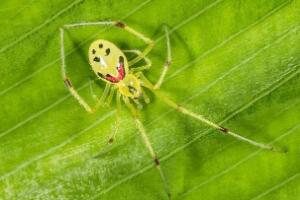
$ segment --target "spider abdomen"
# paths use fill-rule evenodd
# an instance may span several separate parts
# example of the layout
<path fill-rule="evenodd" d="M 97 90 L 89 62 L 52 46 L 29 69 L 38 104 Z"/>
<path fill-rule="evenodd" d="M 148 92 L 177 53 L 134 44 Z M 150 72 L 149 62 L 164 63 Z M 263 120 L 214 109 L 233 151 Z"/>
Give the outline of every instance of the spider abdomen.
<path fill-rule="evenodd" d="M 114 83 L 118 83 L 123 80 L 128 72 L 128 64 L 126 56 L 124 54 L 116 45 L 109 41 L 100 39 L 95 41 L 90 45 L 89 52 L 89 62 L 93 70 L 98 77 L 99 78 L 107 82 Z"/>

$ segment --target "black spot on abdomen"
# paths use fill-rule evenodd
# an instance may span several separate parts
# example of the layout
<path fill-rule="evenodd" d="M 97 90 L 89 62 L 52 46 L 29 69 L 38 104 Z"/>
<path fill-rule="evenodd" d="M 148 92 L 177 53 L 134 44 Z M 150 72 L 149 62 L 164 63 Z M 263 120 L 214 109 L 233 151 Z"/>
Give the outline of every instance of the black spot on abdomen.
<path fill-rule="evenodd" d="M 95 57 L 94 60 L 96 62 L 100 62 L 100 58 L 99 57 Z"/>
<path fill-rule="evenodd" d="M 106 56 L 108 56 L 110 53 L 110 48 L 108 48 L 104 51 L 106 52 Z"/>

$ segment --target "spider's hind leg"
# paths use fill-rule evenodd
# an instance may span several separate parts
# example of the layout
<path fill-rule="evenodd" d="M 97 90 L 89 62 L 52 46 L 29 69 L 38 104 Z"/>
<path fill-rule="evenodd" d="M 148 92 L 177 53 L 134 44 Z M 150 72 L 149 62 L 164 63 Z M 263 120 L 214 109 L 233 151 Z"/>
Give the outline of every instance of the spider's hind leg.
<path fill-rule="evenodd" d="M 159 90 L 155 90 L 153 85 L 141 72 L 139 75 L 141 79 L 144 83 L 144 86 L 148 88 L 158 97 L 166 103 L 166 104 L 180 112 L 197 120 L 202 122 L 211 127 L 227 135 L 229 135 L 237 139 L 248 143 L 254 146 L 264 149 L 279 152 L 285 152 L 281 149 L 279 149 L 269 144 L 260 143 L 233 132 L 229 129 L 222 126 L 214 122 L 209 120 L 200 114 L 193 112 L 178 104 L 165 95 L 160 91 Z"/>
<path fill-rule="evenodd" d="M 152 49 L 154 45 L 154 41 L 143 34 L 139 32 L 122 22 L 118 21 L 98 21 L 94 22 L 83 22 L 71 24 L 67 24 L 62 27 L 67 29 L 74 28 L 75 28 L 87 26 L 103 26 L 116 27 L 124 30 L 133 35 L 139 39 L 143 41 L 147 44 L 147 47 L 143 50 L 141 54 L 136 57 L 132 60 L 131 60 L 129 64 L 132 65 L 136 63 L 145 57 Z"/>
<path fill-rule="evenodd" d="M 171 46 L 169 35 L 168 29 L 167 26 L 164 26 L 164 30 L 166 35 L 167 54 L 167 57 L 165 62 L 160 76 L 158 80 L 154 86 L 154 89 L 159 89 L 163 82 L 167 73 L 167 71 L 168 71 L 172 61 Z"/>
<path fill-rule="evenodd" d="M 170 99 L 160 92 L 158 91 L 153 90 L 157 96 L 161 98 L 166 104 L 172 107 L 178 111 L 195 119 L 202 122 L 226 135 L 229 135 L 239 140 L 243 141 L 252 145 L 263 149 L 268 150 L 279 152 L 283 152 L 282 150 L 274 147 L 269 144 L 260 143 L 250 139 L 238 134 L 233 132 L 229 129 L 209 120 L 203 116 L 199 114 L 195 113 L 176 103 Z"/>
<path fill-rule="evenodd" d="M 129 100 L 127 97 L 124 97 L 124 101 L 127 107 L 131 110 L 137 129 L 138 129 L 143 141 L 147 148 L 158 171 L 159 173 L 164 186 L 164 188 L 168 196 L 169 200 L 171 199 L 171 195 L 168 182 L 164 173 L 161 167 L 159 158 L 157 156 L 156 152 L 155 152 L 149 139 L 144 126 L 139 116 L 139 112 Z"/>

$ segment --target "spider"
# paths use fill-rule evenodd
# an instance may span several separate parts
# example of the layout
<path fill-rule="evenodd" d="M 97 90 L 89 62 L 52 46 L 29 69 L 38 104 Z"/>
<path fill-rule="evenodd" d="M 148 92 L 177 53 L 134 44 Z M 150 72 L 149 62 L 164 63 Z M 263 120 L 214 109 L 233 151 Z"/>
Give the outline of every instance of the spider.
<path fill-rule="evenodd" d="M 122 22 L 118 21 L 101 21 L 97 22 L 84 22 L 64 25 L 60 30 L 62 70 L 63 79 L 66 86 L 73 96 L 86 111 L 93 114 L 97 109 L 103 105 L 103 99 L 112 99 L 116 90 L 116 128 L 113 134 L 109 140 L 109 144 L 113 142 L 116 135 L 122 100 L 131 112 L 137 128 L 146 146 L 159 173 L 169 200 L 171 198 L 171 194 L 166 176 L 165 176 L 160 164 L 160 161 L 148 137 L 140 116 L 139 107 L 142 101 L 149 103 L 150 101 L 143 89 L 146 88 L 152 92 L 169 106 L 183 114 L 202 122 L 224 134 L 226 134 L 248 143 L 266 150 L 277 151 L 274 147 L 267 144 L 259 143 L 235 133 L 228 129 L 218 124 L 207 119 L 203 116 L 185 108 L 172 100 L 161 92 L 160 89 L 168 70 L 172 62 L 171 53 L 171 47 L 168 28 L 164 27 L 165 37 L 166 35 L 167 57 L 160 76 L 155 84 L 152 84 L 146 77 L 143 72 L 151 67 L 151 61 L 146 57 L 152 49 L 154 45 L 154 41 Z M 147 44 L 146 48 L 142 51 L 138 50 L 122 50 L 113 43 L 104 39 L 98 39 L 91 43 L 88 51 L 89 63 L 97 78 L 107 83 L 106 84 L 102 97 L 97 100 L 97 102 L 93 108 L 82 98 L 73 86 L 70 79 L 67 77 L 66 70 L 64 43 L 64 30 L 85 26 L 106 26 L 119 28 L 124 30 L 133 35 Z M 136 55 L 133 59 L 128 60 L 124 53 L 132 53 Z M 142 60 L 146 61 L 144 65 L 132 68 L 132 66 Z"/>

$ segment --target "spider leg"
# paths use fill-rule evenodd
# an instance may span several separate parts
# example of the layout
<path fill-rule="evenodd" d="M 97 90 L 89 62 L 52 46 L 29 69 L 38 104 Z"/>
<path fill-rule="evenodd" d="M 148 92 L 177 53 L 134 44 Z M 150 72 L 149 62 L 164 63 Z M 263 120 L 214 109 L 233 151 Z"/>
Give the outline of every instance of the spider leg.
<path fill-rule="evenodd" d="M 99 107 L 100 106 L 102 101 L 106 98 L 107 94 L 105 92 L 99 100 L 97 100 L 96 106 L 92 108 L 79 94 L 72 84 L 71 80 L 67 77 L 66 70 L 65 54 L 64 43 L 64 31 L 61 27 L 60 32 L 60 40 L 61 58 L 62 63 L 61 67 L 62 71 L 62 76 L 65 84 L 68 89 L 72 95 L 87 112 L 92 113 L 96 111 Z M 108 87 L 108 91 L 111 84 L 107 83 L 106 88 Z"/>
<path fill-rule="evenodd" d="M 136 63 L 145 57 L 152 49 L 154 45 L 154 41 L 146 36 L 139 32 L 122 22 L 118 21 L 100 21 L 96 22 L 83 22 L 71 24 L 64 25 L 63 28 L 69 29 L 70 28 L 75 28 L 85 26 L 95 26 L 99 25 L 114 26 L 123 29 L 128 32 L 132 34 L 138 38 L 144 41 L 147 45 L 147 46 L 140 55 L 139 55 L 135 58 L 129 62 L 129 65 L 132 65 Z"/>
<path fill-rule="evenodd" d="M 116 135 L 119 129 L 120 123 L 121 107 L 121 93 L 117 93 L 116 98 L 116 118 L 115 125 L 113 133 L 110 137 L 108 141 L 110 144 L 114 142 L 116 138 Z"/>
<path fill-rule="evenodd" d="M 260 143 L 245 137 L 233 132 L 227 128 L 224 127 L 218 124 L 207 119 L 203 116 L 199 114 L 195 113 L 180 105 L 175 102 L 158 90 L 155 90 L 153 85 L 141 72 L 140 77 L 144 84 L 144 86 L 148 88 L 153 91 L 153 93 L 165 102 L 166 104 L 180 112 L 193 118 L 200 121 L 213 128 L 220 131 L 220 132 L 231 136 L 237 139 L 248 143 L 255 146 L 259 147 L 263 149 L 274 151 L 281 151 L 281 150 L 272 146 L 268 144 Z"/>
<path fill-rule="evenodd" d="M 167 52 L 167 57 L 160 76 L 154 87 L 154 89 L 159 89 L 164 80 L 164 79 L 169 68 L 171 64 L 172 60 L 171 49 L 171 45 L 169 35 L 168 29 L 165 25 L 164 28 L 164 29 L 166 36 Z"/>
<path fill-rule="evenodd" d="M 169 198 L 170 200 L 171 198 L 171 194 L 170 192 L 168 183 L 164 173 L 160 165 L 160 161 L 156 154 L 148 137 L 144 126 L 140 119 L 139 115 L 139 111 L 135 108 L 127 97 L 123 97 L 123 99 L 127 107 L 131 110 L 137 129 L 138 129 L 143 141 L 145 144 L 149 152 L 158 171 L 160 175 L 162 181 L 164 185 L 164 188 Z"/>
<path fill-rule="evenodd" d="M 146 92 L 142 89 L 142 98 L 143 98 L 145 103 L 147 104 L 150 103 L 150 99 Z"/>
<path fill-rule="evenodd" d="M 150 59 L 145 56 L 143 57 L 142 57 L 145 61 L 146 64 L 144 65 L 129 69 L 131 70 L 129 71 L 136 72 L 137 72 L 149 69 L 150 68 L 152 64 Z M 142 56 L 142 52 L 139 50 L 121 50 L 125 53 L 133 53 L 137 55 L 138 56 Z M 132 65 L 130 60 L 129 62 L 129 67 L 133 65 L 133 63 Z"/>
<path fill-rule="evenodd" d="M 100 99 L 99 97 L 94 108 L 94 110 L 96 110 L 101 106 L 107 105 L 105 103 L 105 101 L 108 97 L 111 91 L 112 90 L 111 85 L 110 83 L 106 83 L 104 91 Z"/>
<path fill-rule="evenodd" d="M 105 105 L 109 106 L 110 105 L 115 93 L 117 88 L 116 87 L 112 87 L 107 98 L 107 100 L 105 104 Z"/>
<path fill-rule="evenodd" d="M 94 100 L 98 100 L 98 98 L 96 94 L 94 93 L 93 86 L 92 87 L 93 80 L 90 80 L 89 83 L 90 93 L 92 97 Z"/>

